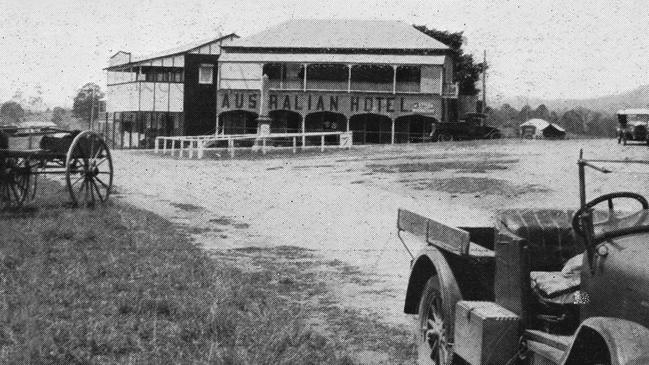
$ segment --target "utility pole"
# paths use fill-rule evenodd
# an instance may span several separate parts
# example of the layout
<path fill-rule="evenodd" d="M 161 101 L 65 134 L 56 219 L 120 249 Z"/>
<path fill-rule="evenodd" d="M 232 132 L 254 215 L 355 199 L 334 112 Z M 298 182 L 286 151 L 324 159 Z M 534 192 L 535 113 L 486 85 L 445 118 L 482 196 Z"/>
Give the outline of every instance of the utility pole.
<path fill-rule="evenodd" d="M 487 54 L 486 50 L 484 50 L 483 59 L 483 67 L 482 84 L 483 82 L 482 89 L 482 112 L 484 113 L 486 110 L 487 105 L 486 102 L 486 81 L 487 73 L 486 75 L 487 65 Z"/>

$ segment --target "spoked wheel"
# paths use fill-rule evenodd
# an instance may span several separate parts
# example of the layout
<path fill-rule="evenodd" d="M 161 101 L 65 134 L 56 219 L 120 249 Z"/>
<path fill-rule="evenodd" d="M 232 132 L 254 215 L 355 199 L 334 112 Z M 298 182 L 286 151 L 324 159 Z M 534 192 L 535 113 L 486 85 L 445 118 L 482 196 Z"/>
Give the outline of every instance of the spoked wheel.
<path fill-rule="evenodd" d="M 438 279 L 434 276 L 428 280 L 421 297 L 419 308 L 419 316 L 417 336 L 418 354 L 418 364 L 423 365 L 449 365 L 454 363 L 453 346 L 449 323 L 451 315 L 448 304 L 443 303 L 442 296 L 440 291 Z"/>
<path fill-rule="evenodd" d="M 77 135 L 72 142 L 68 151 L 66 159 L 66 181 L 68 190 L 74 205 L 89 206 L 93 206 L 98 202 L 105 202 L 108 198 L 111 192 L 113 179 L 113 167 L 111 155 L 107 145 L 99 135 L 90 131 L 86 131 Z"/>
<path fill-rule="evenodd" d="M 439 133 L 438 140 L 440 142 L 448 142 L 453 141 L 453 137 L 451 134 L 445 133 L 441 133 L 440 135 Z"/>
<path fill-rule="evenodd" d="M 0 209 L 20 207 L 26 200 L 28 200 L 33 189 L 31 183 L 32 179 L 31 170 L 29 159 L 23 158 L 5 158 L 0 160 Z"/>

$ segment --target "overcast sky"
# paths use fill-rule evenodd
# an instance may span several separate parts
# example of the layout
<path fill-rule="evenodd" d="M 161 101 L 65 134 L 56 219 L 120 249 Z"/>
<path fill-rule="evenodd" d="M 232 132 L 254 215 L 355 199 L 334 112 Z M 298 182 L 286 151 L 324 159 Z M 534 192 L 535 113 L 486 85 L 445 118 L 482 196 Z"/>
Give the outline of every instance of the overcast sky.
<path fill-rule="evenodd" d="M 0 100 L 8 100 L 18 88 L 30 95 L 37 84 L 42 87 L 44 99 L 50 105 L 70 105 L 76 89 L 90 80 L 105 86 L 104 68 L 110 55 L 119 50 L 127 50 L 136 54 L 153 52 L 217 34 L 235 32 L 242 36 L 253 34 L 270 25 L 292 18 L 347 18 L 394 19 L 444 30 L 465 31 L 467 50 L 481 58 L 486 49 L 491 68 L 488 77 L 488 95 L 497 101 L 499 95 L 553 98 L 578 98 L 612 94 L 649 83 L 649 7 L 646 0 L 546 0 L 470 0 L 329 0 L 232 0 L 228 1 L 172 0 L 0 0 Z"/>

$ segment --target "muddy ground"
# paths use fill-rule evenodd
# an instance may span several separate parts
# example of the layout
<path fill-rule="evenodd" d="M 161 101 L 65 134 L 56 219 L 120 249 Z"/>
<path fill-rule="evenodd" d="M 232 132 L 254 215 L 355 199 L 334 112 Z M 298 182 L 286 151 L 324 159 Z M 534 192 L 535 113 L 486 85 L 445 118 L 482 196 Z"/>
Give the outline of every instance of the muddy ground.
<path fill-rule="evenodd" d="M 279 246 L 304 248 L 325 262 L 335 262 L 341 265 L 322 265 L 322 278 L 338 278 L 326 282 L 335 294 L 334 302 L 340 308 L 349 308 L 395 327 L 409 327 L 413 320 L 402 312 L 410 258 L 396 236 L 396 214 L 399 207 L 411 209 L 448 224 L 470 226 L 491 226 L 498 209 L 517 207 L 552 207 L 573 208 L 578 205 L 577 161 L 580 149 L 584 149 L 587 158 L 647 158 L 649 151 L 645 145 L 621 146 L 610 140 L 567 140 L 563 141 L 519 140 L 501 140 L 388 146 L 360 146 L 348 151 L 334 151 L 287 154 L 270 153 L 265 156 L 242 155 L 236 159 L 211 157 L 200 160 L 181 159 L 142 151 L 114 151 L 118 197 L 164 216 L 184 228 L 207 249 L 217 251 L 257 247 L 256 255 L 263 255 L 264 250 Z M 632 173 L 605 175 L 589 172 L 589 197 L 610 191 L 629 190 L 647 194 L 649 176 L 642 173 L 642 168 L 635 166 Z M 227 255 L 231 259 L 240 258 L 242 265 L 250 264 L 250 252 L 240 255 Z M 345 275 L 327 276 L 327 270 L 335 270 Z"/>

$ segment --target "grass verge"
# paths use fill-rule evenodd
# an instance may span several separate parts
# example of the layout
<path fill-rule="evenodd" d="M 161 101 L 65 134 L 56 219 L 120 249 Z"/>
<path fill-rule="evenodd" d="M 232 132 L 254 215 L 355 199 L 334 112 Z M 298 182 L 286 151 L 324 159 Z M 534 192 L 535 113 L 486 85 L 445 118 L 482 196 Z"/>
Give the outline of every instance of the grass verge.
<path fill-rule="evenodd" d="M 46 203 L 24 210 L 0 214 L 0 363 L 92 363 L 165 364 L 170 363 L 253 364 L 345 364 L 353 362 L 339 336 L 326 336 L 312 327 L 302 304 L 274 289 L 275 275 L 269 270 L 246 270 L 231 262 L 210 257 L 165 220 L 153 214 L 114 202 L 94 209 L 69 209 L 60 201 L 57 184 L 47 184 L 37 199 Z"/>

